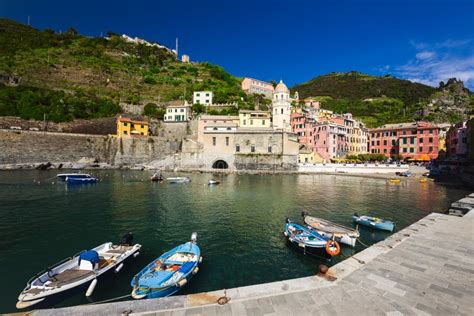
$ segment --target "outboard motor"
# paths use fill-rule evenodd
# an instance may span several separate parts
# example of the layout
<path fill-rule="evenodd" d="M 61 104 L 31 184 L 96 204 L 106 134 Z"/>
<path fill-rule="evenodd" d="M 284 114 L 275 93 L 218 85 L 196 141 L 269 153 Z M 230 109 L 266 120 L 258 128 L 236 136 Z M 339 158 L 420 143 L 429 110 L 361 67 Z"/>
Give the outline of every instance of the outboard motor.
<path fill-rule="evenodd" d="M 191 241 L 192 243 L 196 243 L 197 241 L 197 232 L 193 232 L 191 236 Z"/>
<path fill-rule="evenodd" d="M 120 245 L 127 246 L 133 246 L 133 242 L 134 238 L 132 232 L 127 232 L 122 238 Z"/>
<path fill-rule="evenodd" d="M 357 212 L 353 214 L 354 216 L 359 217 L 359 214 Z"/>
<path fill-rule="evenodd" d="M 287 217 L 285 222 L 287 223 L 290 223 L 292 221 L 288 218 Z"/>
<path fill-rule="evenodd" d="M 303 211 L 302 210 L 301 215 L 303 218 L 307 216 L 308 214 L 309 216 L 309 213 L 305 211 Z"/>

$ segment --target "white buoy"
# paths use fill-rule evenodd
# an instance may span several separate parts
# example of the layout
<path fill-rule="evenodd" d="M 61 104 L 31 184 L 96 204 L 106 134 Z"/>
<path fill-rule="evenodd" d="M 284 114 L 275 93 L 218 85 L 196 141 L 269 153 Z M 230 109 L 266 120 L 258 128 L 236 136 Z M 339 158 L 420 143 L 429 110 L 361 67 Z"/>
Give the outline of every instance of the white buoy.
<path fill-rule="evenodd" d="M 192 273 L 194 274 L 194 275 L 198 273 L 199 269 L 199 267 L 195 267 L 195 268 Z"/>
<path fill-rule="evenodd" d="M 97 279 L 94 279 L 89 286 L 86 292 L 86 297 L 90 297 L 92 294 L 95 288 L 97 283 Z"/>
<path fill-rule="evenodd" d="M 176 285 L 176 286 L 180 286 L 180 287 L 184 286 L 187 282 L 187 279 L 183 279 L 179 281 Z"/>
<path fill-rule="evenodd" d="M 121 268 L 122 269 L 124 265 L 125 264 L 121 263 L 116 267 L 115 272 L 116 273 L 120 272 Z"/>
<path fill-rule="evenodd" d="M 133 257 L 136 258 L 140 253 L 141 252 L 138 252 L 134 253 Z"/>

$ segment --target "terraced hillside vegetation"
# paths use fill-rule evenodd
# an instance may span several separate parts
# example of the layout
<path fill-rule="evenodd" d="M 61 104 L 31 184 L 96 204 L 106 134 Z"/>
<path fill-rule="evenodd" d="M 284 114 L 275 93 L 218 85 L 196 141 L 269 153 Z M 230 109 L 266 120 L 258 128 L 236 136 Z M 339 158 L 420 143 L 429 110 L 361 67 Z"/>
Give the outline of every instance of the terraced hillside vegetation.
<path fill-rule="evenodd" d="M 474 99 L 472 93 L 464 87 L 462 82 L 450 78 L 446 84 L 440 82 L 440 87 L 436 88 L 393 77 L 389 75 L 383 76 L 373 76 L 357 72 L 333 73 L 317 77 L 305 83 L 299 84 L 291 88 L 292 92 L 298 91 L 301 98 L 314 97 L 320 100 L 323 107 L 339 113 L 351 112 L 356 117 L 360 118 L 370 127 L 374 127 L 389 123 L 393 123 L 417 120 L 425 120 L 437 122 L 447 122 L 456 123 L 473 113 L 474 105 Z"/>
<path fill-rule="evenodd" d="M 221 67 L 206 63 L 182 63 L 177 60 L 175 54 L 165 48 L 127 42 L 116 34 L 109 33 L 107 38 L 81 36 L 73 27 L 64 33 L 59 34 L 50 29 L 40 30 L 6 19 L 0 19 L 0 116 L 13 115 L 28 119 L 43 119 L 43 114 L 47 114 L 49 119 L 56 121 L 63 121 L 78 118 L 91 118 L 112 116 L 122 111 L 119 103 L 142 104 L 150 103 L 157 105 L 173 100 L 184 99 L 191 100 L 193 90 L 213 90 L 215 95 L 214 102 L 239 102 L 243 108 L 254 101 L 246 97 L 240 89 L 240 80 L 226 72 Z M 159 116 L 161 111 L 150 111 Z"/>

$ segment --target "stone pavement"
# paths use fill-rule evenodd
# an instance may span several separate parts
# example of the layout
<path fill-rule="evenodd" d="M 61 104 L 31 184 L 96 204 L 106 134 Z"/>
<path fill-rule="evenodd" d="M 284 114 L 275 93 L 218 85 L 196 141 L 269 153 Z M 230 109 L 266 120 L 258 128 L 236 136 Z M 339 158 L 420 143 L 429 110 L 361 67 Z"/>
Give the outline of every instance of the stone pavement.
<path fill-rule="evenodd" d="M 231 302 L 221 306 L 217 304 L 217 299 L 225 294 L 221 291 L 138 301 L 132 301 L 37 311 L 33 315 L 72 315 L 76 314 L 97 315 L 119 315 L 123 314 L 159 316 L 200 315 L 430 315 L 474 315 L 474 211 L 462 217 L 458 217 L 434 213 L 346 260 L 330 268 L 325 277 L 316 276 L 230 289 L 226 293 Z"/>

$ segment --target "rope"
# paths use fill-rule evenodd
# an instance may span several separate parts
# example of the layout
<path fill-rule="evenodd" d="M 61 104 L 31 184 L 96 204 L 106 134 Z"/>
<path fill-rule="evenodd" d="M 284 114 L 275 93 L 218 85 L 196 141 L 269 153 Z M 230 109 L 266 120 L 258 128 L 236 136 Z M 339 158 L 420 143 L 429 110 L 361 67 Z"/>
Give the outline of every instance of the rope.
<path fill-rule="evenodd" d="M 357 237 L 357 241 L 361 244 L 367 248 L 369 247 L 369 246 L 365 244 L 358 238 Z"/>
<path fill-rule="evenodd" d="M 124 295 L 119 297 L 114 298 L 101 301 L 89 303 L 87 304 L 82 304 L 85 305 L 92 305 L 104 303 L 117 300 L 129 297 L 132 295 L 130 294 L 126 294 L 128 295 Z"/>

